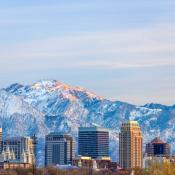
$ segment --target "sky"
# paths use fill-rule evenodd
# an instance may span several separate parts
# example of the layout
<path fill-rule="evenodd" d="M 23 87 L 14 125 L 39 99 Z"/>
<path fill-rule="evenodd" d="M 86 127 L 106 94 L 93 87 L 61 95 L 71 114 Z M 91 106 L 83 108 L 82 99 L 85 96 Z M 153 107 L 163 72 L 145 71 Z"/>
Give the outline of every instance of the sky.
<path fill-rule="evenodd" d="M 39 80 L 46 79 L 55 79 L 73 86 L 82 86 L 100 96 L 113 100 L 118 100 L 140 105 L 153 102 L 169 105 L 175 104 L 175 18 L 175 0 L 123 0 L 87 0 L 32 0 L 28 1 L 20 0 L 7 0 L 5 1 L 0 1 L 0 88 L 6 87 L 13 83 L 17 82 L 23 84 L 31 84 Z"/>

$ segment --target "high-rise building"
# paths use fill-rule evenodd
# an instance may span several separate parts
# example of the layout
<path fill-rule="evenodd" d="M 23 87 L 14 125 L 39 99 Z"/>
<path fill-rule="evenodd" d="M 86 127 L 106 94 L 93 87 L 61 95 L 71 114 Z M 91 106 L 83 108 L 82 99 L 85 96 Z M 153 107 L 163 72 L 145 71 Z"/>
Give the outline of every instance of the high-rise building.
<path fill-rule="evenodd" d="M 119 134 L 119 163 L 121 167 L 126 169 L 140 167 L 141 169 L 142 165 L 142 161 L 143 157 L 142 152 L 142 144 L 143 140 L 141 130 L 138 123 L 135 121 L 128 121 L 130 122 L 123 123 L 121 127 L 121 131 Z"/>
<path fill-rule="evenodd" d="M 0 154 L 2 151 L 2 128 L 0 128 Z"/>
<path fill-rule="evenodd" d="M 32 139 L 29 137 L 9 137 L 11 138 L 7 138 L 2 141 L 2 148 L 3 148 L 1 157 L 5 157 L 3 158 L 6 159 L 6 154 L 8 155 L 10 152 L 12 156 L 14 153 L 15 160 L 19 162 L 23 162 L 27 163 L 34 164 L 35 160 L 34 152 L 34 148 L 33 139 Z"/>
<path fill-rule="evenodd" d="M 147 156 L 165 156 L 165 157 L 170 155 L 170 145 L 168 143 L 164 142 L 161 140 L 159 140 L 161 139 L 157 137 L 150 142 L 151 143 L 146 144 L 146 148 L 145 152 Z"/>
<path fill-rule="evenodd" d="M 92 159 L 97 159 L 97 158 L 106 156 L 107 158 L 109 155 L 109 133 L 106 129 L 98 127 L 81 127 L 79 128 L 78 139 L 78 149 L 79 155 L 84 156 L 88 156 L 94 158 Z"/>
<path fill-rule="evenodd" d="M 55 133 L 51 133 L 46 136 L 45 154 L 45 165 L 47 166 L 59 164 L 61 165 L 72 164 L 72 161 L 75 156 L 74 143 L 73 139 L 70 135 L 58 133 L 54 132 Z"/>

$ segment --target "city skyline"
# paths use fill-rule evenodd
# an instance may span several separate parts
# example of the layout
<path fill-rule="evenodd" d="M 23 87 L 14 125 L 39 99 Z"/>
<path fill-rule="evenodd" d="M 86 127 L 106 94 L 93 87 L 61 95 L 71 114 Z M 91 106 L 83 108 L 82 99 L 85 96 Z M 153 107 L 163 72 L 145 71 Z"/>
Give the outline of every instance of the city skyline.
<path fill-rule="evenodd" d="M 63 2 L 54 0 L 50 1 L 26 1 L 18 0 L 14 2 L 5 1 L 0 3 L 0 32 L 0 76 L 1 80 L 0 85 L 1 89 L 15 82 L 26 84 L 30 84 L 42 79 L 55 79 L 74 86 L 81 86 L 99 95 L 109 99 L 124 101 L 140 105 L 152 102 L 170 105 L 175 104 L 173 95 L 175 86 L 175 60 L 174 56 L 175 42 L 175 36 L 174 32 L 175 26 L 174 12 L 175 2 L 172 0 L 165 1 L 161 0 L 143 2 L 136 0 L 132 2 L 128 0 L 124 2 L 112 0 L 108 1 L 100 0 L 91 0 L 87 2 L 83 2 L 79 0 L 72 2 L 69 0 Z"/>

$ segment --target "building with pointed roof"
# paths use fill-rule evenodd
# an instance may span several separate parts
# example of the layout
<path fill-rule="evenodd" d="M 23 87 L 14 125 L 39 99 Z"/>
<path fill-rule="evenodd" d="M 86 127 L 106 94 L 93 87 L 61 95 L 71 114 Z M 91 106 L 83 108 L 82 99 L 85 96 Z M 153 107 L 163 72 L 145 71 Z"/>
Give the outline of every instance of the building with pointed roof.
<path fill-rule="evenodd" d="M 0 162 L 9 161 L 10 162 L 11 161 L 15 161 L 16 159 L 15 155 L 13 150 L 10 150 L 10 148 L 8 146 L 5 151 L 3 148 L 1 155 L 0 153 Z"/>
<path fill-rule="evenodd" d="M 146 148 L 145 152 L 147 156 L 160 156 L 165 157 L 170 155 L 170 145 L 168 143 L 164 142 L 158 137 L 154 138 L 151 142 L 146 144 Z"/>
<path fill-rule="evenodd" d="M 3 151 L 2 154 L 7 153 L 5 154 L 9 153 L 10 155 L 14 155 L 16 159 L 16 161 L 26 163 L 34 164 L 35 160 L 34 152 L 34 148 L 33 139 L 32 139 L 29 137 L 11 137 L 9 138 L 5 138 L 2 142 Z"/>

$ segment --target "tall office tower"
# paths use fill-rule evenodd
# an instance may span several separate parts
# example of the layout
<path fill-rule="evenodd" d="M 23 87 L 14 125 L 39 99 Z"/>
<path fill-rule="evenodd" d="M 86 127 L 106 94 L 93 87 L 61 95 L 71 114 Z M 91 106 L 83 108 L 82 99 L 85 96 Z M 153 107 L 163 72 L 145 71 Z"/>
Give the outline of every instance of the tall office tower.
<path fill-rule="evenodd" d="M 2 151 L 2 128 L 0 128 L 0 154 Z"/>
<path fill-rule="evenodd" d="M 58 133 L 53 132 L 55 133 L 51 133 L 46 136 L 45 154 L 45 165 L 47 166 L 59 164 L 61 165 L 72 164 L 72 161 L 75 155 L 74 144 L 73 138 L 70 135 Z"/>
<path fill-rule="evenodd" d="M 124 123 L 122 124 L 121 131 L 119 134 L 119 163 L 121 167 L 126 169 L 140 167 L 141 169 L 142 165 L 142 161 L 143 157 L 142 152 L 142 144 L 143 140 L 141 130 L 138 123 L 135 121 L 130 121 L 126 123 Z"/>
<path fill-rule="evenodd" d="M 9 137 L 11 138 L 7 138 L 2 141 L 3 153 L 8 151 L 9 150 L 14 153 L 16 161 L 21 162 L 27 163 L 34 164 L 35 159 L 34 152 L 34 148 L 33 139 L 32 139 L 29 137 Z"/>
<path fill-rule="evenodd" d="M 160 156 L 164 157 L 165 156 L 169 156 L 170 154 L 170 146 L 169 144 L 164 142 L 161 140 L 159 140 L 161 139 L 157 137 L 150 142 L 151 143 L 146 144 L 146 149 L 145 154 L 146 152 L 147 156 Z"/>
<path fill-rule="evenodd" d="M 78 149 L 79 155 L 84 156 L 88 156 L 94 158 L 92 159 L 96 159 L 100 157 L 108 157 L 109 155 L 109 133 L 106 129 L 97 127 L 81 127 L 79 128 L 78 139 Z"/>

